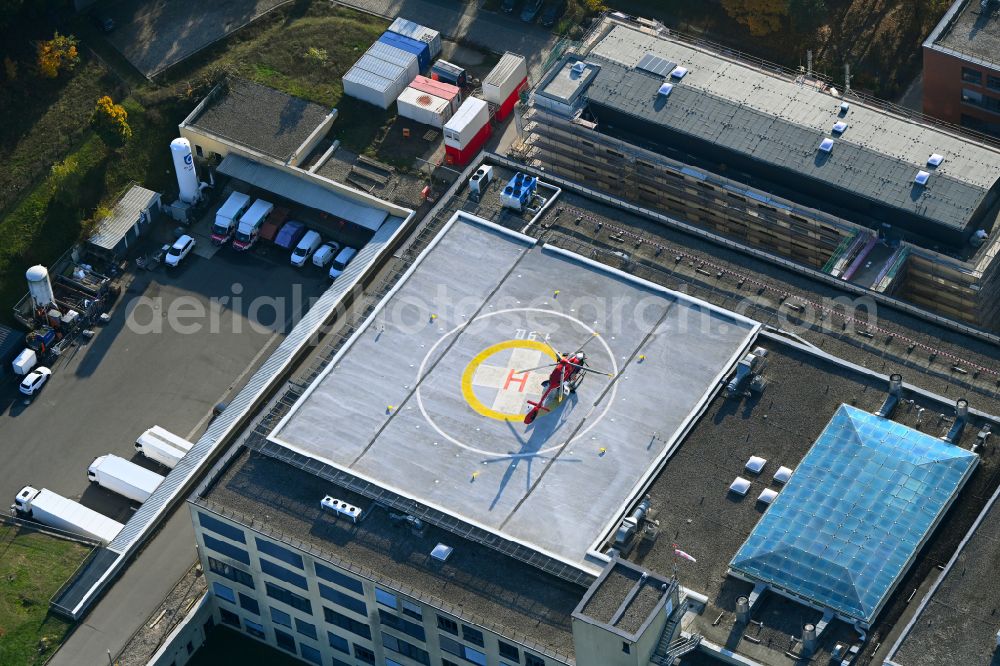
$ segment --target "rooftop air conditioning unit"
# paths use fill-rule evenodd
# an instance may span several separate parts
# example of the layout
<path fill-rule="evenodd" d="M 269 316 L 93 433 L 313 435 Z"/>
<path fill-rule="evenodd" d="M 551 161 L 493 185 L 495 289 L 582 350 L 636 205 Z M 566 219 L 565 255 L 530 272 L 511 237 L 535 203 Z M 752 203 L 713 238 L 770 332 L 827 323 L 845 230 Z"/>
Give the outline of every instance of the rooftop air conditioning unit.
<path fill-rule="evenodd" d="M 360 508 L 328 495 L 321 500 L 321 507 L 327 510 L 346 517 L 355 523 L 359 522 L 363 513 Z"/>

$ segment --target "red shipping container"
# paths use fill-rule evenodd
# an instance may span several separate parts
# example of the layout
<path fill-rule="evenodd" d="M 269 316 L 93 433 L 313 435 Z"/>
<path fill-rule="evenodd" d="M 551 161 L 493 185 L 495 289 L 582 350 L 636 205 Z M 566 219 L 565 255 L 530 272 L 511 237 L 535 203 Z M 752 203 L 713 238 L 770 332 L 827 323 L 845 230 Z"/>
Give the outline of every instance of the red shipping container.
<path fill-rule="evenodd" d="M 446 144 L 446 159 L 449 164 L 463 166 L 469 163 L 480 151 L 488 139 L 492 132 L 492 126 L 487 122 L 467 144 L 464 148 L 453 147 Z"/>

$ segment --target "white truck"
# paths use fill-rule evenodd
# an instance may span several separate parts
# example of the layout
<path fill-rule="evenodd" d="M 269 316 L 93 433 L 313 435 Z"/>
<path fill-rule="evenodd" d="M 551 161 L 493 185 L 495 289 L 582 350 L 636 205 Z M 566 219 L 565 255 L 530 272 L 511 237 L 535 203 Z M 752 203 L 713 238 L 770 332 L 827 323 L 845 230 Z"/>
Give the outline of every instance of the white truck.
<path fill-rule="evenodd" d="M 148 458 L 172 469 L 192 447 L 192 443 L 158 426 L 154 426 L 141 434 L 135 443 L 135 449 Z"/>
<path fill-rule="evenodd" d="M 249 249 L 256 243 L 261 227 L 274 208 L 273 204 L 262 199 L 257 199 L 244 214 L 239 223 L 232 246 L 235 250 L 244 251 Z"/>
<path fill-rule="evenodd" d="M 123 527 L 122 524 L 67 498 L 47 489 L 38 490 L 31 486 L 26 486 L 15 496 L 15 503 L 11 507 L 19 517 L 32 519 L 44 525 L 99 541 L 106 545 L 114 539 Z"/>
<path fill-rule="evenodd" d="M 91 482 L 115 493 L 137 502 L 144 503 L 162 482 L 164 477 L 127 460 L 111 454 L 97 457 L 88 469 L 88 477 Z"/>
<path fill-rule="evenodd" d="M 212 230 L 211 241 L 217 245 L 222 245 L 229 241 L 235 232 L 238 222 L 251 203 L 251 197 L 246 194 L 234 191 L 222 206 L 218 209 Z"/>

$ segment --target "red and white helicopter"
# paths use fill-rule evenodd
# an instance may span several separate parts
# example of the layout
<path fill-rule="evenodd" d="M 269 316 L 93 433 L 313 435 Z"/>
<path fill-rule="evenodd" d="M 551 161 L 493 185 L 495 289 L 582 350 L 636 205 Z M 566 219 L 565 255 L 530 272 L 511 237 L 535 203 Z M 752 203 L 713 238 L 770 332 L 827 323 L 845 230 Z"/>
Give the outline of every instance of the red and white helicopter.
<path fill-rule="evenodd" d="M 532 408 L 525 414 L 524 423 L 529 426 L 540 413 L 550 412 L 554 406 L 564 398 L 575 392 L 588 373 L 600 374 L 609 377 L 613 376 L 609 373 L 598 371 L 587 367 L 587 354 L 582 350 L 598 334 L 594 333 L 589 339 L 574 352 L 570 354 L 557 352 L 554 348 L 550 347 L 558 358 L 556 362 L 520 371 L 517 374 L 531 372 L 545 368 L 554 367 L 548 378 L 542 382 L 544 390 L 538 401 L 527 401 Z"/>

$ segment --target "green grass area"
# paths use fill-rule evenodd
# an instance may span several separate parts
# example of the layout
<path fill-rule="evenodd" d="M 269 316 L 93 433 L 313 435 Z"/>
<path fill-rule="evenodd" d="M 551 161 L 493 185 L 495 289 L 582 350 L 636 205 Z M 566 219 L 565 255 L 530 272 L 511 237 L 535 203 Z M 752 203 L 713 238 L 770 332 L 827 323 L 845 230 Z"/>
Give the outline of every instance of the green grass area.
<path fill-rule="evenodd" d="M 73 573 L 86 557 L 89 549 L 81 544 L 0 523 L 0 622 L 0 664 L 7 666 L 28 666 L 44 663 L 64 639 L 71 625 L 50 613 L 48 603 L 51 596 Z"/>

